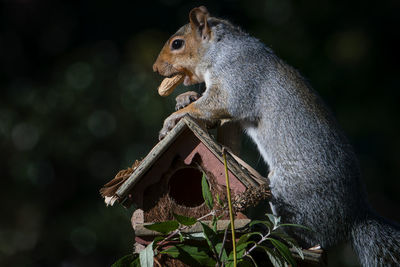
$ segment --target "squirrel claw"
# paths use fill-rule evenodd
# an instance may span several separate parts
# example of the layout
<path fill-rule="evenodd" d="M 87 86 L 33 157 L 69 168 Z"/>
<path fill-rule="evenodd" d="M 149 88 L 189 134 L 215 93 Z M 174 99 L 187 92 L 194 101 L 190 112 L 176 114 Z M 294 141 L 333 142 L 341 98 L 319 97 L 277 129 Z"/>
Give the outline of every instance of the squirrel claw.
<path fill-rule="evenodd" d="M 159 134 L 159 140 L 162 140 L 168 133 L 177 123 L 185 114 L 186 113 L 176 113 L 176 112 L 172 114 L 164 121 L 163 127 L 161 130 Z"/>
<path fill-rule="evenodd" d="M 176 103 L 175 110 L 179 110 L 187 106 L 193 102 L 200 98 L 201 95 L 196 92 L 192 91 L 191 91 L 180 94 L 176 98 Z"/>

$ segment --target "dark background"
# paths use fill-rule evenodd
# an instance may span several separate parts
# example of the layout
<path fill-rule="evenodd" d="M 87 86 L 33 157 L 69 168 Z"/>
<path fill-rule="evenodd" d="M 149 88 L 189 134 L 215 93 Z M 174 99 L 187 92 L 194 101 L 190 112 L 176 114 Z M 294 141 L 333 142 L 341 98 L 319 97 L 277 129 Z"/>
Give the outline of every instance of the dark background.
<path fill-rule="evenodd" d="M 118 170 L 130 166 L 134 160 L 145 156 L 155 143 L 164 118 L 173 111 L 175 95 L 187 89 L 181 87 L 172 97 L 162 98 L 155 92 L 162 78 L 152 72 L 151 66 L 163 44 L 180 26 L 186 23 L 190 9 L 204 3 L 212 14 L 229 19 L 270 46 L 283 58 L 302 72 L 329 105 L 352 142 L 358 155 L 372 206 L 386 217 L 399 221 L 400 188 L 399 169 L 400 162 L 399 115 L 399 1 L 333 1 L 321 0 L 301 1 L 279 0 L 201 2 L 176 0 L 142 1 L 68 1 L 2 0 L 0 12 L 0 173 L 0 218 L 0 266 L 108 266 L 121 256 L 130 253 L 133 243 L 128 211 L 119 206 L 106 208 L 98 193 L 99 188 L 114 176 Z M 344 246 L 331 255 L 332 266 L 356 265 L 348 246 Z M 265 170 L 258 154 L 254 152 L 243 156 L 260 170 Z M 250 141 L 245 138 L 243 142 L 248 151 L 255 151 Z"/>

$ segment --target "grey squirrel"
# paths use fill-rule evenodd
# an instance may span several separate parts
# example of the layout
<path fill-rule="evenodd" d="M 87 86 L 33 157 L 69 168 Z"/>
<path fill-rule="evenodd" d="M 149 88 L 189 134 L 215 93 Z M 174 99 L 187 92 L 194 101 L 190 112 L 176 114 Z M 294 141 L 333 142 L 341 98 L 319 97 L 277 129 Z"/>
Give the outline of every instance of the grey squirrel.
<path fill-rule="evenodd" d="M 180 28 L 165 44 L 153 66 L 153 70 L 166 77 L 183 75 L 185 85 L 206 82 L 206 91 L 199 97 L 193 93 L 187 93 L 180 97 L 177 105 L 179 109 L 167 118 L 160 133 L 161 140 L 185 114 L 210 123 L 223 119 L 236 120 L 257 146 L 260 153 L 270 169 L 269 178 L 273 198 L 271 202 L 274 212 L 286 222 L 301 224 L 311 228 L 315 232 L 298 231 L 294 234 L 306 245 L 311 246 L 319 244 L 324 248 L 329 248 L 342 241 L 350 241 L 363 266 L 400 266 L 400 226 L 381 217 L 372 210 L 367 202 L 358 164 L 354 151 L 335 120 L 318 95 L 298 72 L 275 55 L 272 50 L 228 21 L 210 16 L 205 6 L 190 10 L 189 23 Z"/>

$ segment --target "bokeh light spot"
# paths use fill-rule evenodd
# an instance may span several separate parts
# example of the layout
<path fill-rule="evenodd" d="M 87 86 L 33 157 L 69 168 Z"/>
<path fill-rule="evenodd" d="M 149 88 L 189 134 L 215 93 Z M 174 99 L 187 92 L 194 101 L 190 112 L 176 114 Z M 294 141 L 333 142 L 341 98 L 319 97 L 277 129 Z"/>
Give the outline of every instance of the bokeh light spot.
<path fill-rule="evenodd" d="M 332 60 L 337 63 L 344 65 L 353 64 L 359 63 L 364 57 L 367 53 L 369 49 L 369 40 L 365 34 L 361 31 L 352 30 L 354 31 L 348 31 L 337 33 L 332 36 L 330 40 L 327 44 L 327 51 Z"/>
<path fill-rule="evenodd" d="M 69 66 L 69 67 L 66 72 L 66 79 L 68 84 L 72 87 L 76 89 L 84 89 L 90 86 L 94 78 L 93 70 L 92 69 L 91 65 L 88 64 L 84 62 L 78 62 Z"/>
<path fill-rule="evenodd" d="M 115 130 L 116 126 L 116 122 L 114 116 L 110 113 L 106 111 L 102 110 L 97 110 L 90 115 L 88 121 L 88 127 L 92 134 L 97 137 L 104 137 L 110 135 Z"/>
<path fill-rule="evenodd" d="M 32 149 L 37 143 L 39 138 L 39 134 L 38 129 L 34 126 L 28 123 L 21 123 L 16 125 L 13 129 L 11 134 L 13 142 L 16 148 L 23 151 Z"/>

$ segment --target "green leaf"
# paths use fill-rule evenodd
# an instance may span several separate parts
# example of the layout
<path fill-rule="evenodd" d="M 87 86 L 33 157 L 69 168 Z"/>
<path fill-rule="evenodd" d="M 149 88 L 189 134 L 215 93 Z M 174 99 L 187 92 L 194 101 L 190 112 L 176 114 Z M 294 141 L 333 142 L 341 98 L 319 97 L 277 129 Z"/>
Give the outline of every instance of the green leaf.
<path fill-rule="evenodd" d="M 184 240 L 184 237 L 182 233 L 179 233 L 179 240 L 180 242 L 184 242 L 185 238 Z"/>
<path fill-rule="evenodd" d="M 252 233 L 243 234 L 239 239 L 236 245 L 238 246 L 245 242 L 247 242 L 247 241 L 251 236 L 256 235 L 260 235 L 258 236 L 262 237 L 262 234 L 259 232 L 250 232 Z"/>
<path fill-rule="evenodd" d="M 215 231 L 212 229 L 207 225 L 202 222 L 200 222 L 202 226 L 205 237 L 209 246 L 212 251 L 216 252 L 216 247 L 215 247 L 218 242 L 218 237 Z"/>
<path fill-rule="evenodd" d="M 292 266 L 297 266 L 296 261 L 294 260 L 292 255 L 290 251 L 287 246 L 280 241 L 272 238 L 268 238 L 268 239 L 274 246 L 279 252 L 286 261 Z"/>
<path fill-rule="evenodd" d="M 116 261 L 112 266 L 113 267 L 140 267 L 140 263 L 139 254 L 135 253 L 137 254 L 130 254 L 123 257 Z"/>
<path fill-rule="evenodd" d="M 257 224 L 262 224 L 266 226 L 267 228 L 271 230 L 273 228 L 273 224 L 269 221 L 254 220 L 250 222 L 249 225 L 251 227 Z"/>
<path fill-rule="evenodd" d="M 268 218 L 273 224 L 274 228 L 273 226 L 273 229 L 276 229 L 278 226 L 280 222 L 280 217 L 278 217 L 272 214 L 266 214 Z"/>
<path fill-rule="evenodd" d="M 224 207 L 224 204 L 220 198 L 218 192 L 216 195 L 216 200 L 220 207 Z"/>
<path fill-rule="evenodd" d="M 214 233 L 215 232 L 217 232 L 217 224 L 218 220 L 217 216 L 214 215 L 212 218 L 212 224 Z"/>
<path fill-rule="evenodd" d="M 203 197 L 208 208 L 211 210 L 213 209 L 213 198 L 209 187 L 205 173 L 203 171 L 202 182 L 202 191 Z"/>
<path fill-rule="evenodd" d="M 181 215 L 173 213 L 173 215 L 177 221 L 183 225 L 188 226 L 194 225 L 197 221 L 197 219 L 192 217 L 188 217 Z"/>
<path fill-rule="evenodd" d="M 160 254 L 168 254 L 170 256 L 174 258 L 178 258 L 180 254 L 179 249 L 178 251 L 177 246 L 180 246 L 178 245 L 170 247 L 167 248 L 167 249 L 160 251 Z"/>
<path fill-rule="evenodd" d="M 249 244 L 256 244 L 256 242 L 254 241 L 248 241 L 243 243 L 242 242 L 239 246 L 238 244 L 236 248 L 238 255 L 242 250 L 244 253 Z M 239 258 L 239 257 L 240 256 L 236 257 Z"/>
<path fill-rule="evenodd" d="M 274 267 L 285 267 L 285 265 L 284 261 L 280 255 L 275 252 L 275 251 L 270 248 L 264 246 L 260 246 L 260 245 L 256 247 L 259 249 L 263 249 L 266 253 L 270 260 L 270 261 Z"/>
<path fill-rule="evenodd" d="M 248 266 L 253 266 L 258 267 L 257 263 L 250 254 L 246 256 L 250 259 L 251 259 L 251 262 L 255 265 L 250 265 Z"/>
<path fill-rule="evenodd" d="M 223 244 L 221 243 L 223 242 L 216 244 L 216 250 L 219 256 L 222 248 L 223 251 L 221 255 L 221 262 L 225 262 L 223 261 L 227 260 L 228 257 L 225 247 L 222 247 Z"/>
<path fill-rule="evenodd" d="M 144 225 L 144 227 L 150 230 L 156 231 L 162 233 L 162 234 L 166 234 L 179 228 L 179 223 L 176 221 L 166 221 L 164 222 L 158 222 L 148 225 Z"/>
<path fill-rule="evenodd" d="M 302 248 L 297 245 L 294 245 L 288 242 L 291 246 L 294 251 L 300 256 L 303 261 L 304 259 L 304 254 Z"/>
<path fill-rule="evenodd" d="M 225 215 L 223 214 L 219 216 L 218 215 L 217 220 L 219 220 Z M 230 228 L 230 224 L 228 225 L 229 227 L 226 227 L 229 229 Z"/>
<path fill-rule="evenodd" d="M 236 253 L 236 258 L 239 259 L 243 258 L 243 256 L 246 251 L 244 248 L 245 248 L 245 245 L 249 245 L 247 244 L 242 244 L 243 248 L 242 246 L 240 249 L 238 247 Z M 228 257 L 228 262 L 230 262 L 234 260 L 233 253 L 233 251 L 231 251 Z"/>
<path fill-rule="evenodd" d="M 183 233 L 183 235 L 189 239 L 194 240 L 205 240 L 206 238 L 203 232 L 198 232 L 200 233 Z"/>
<path fill-rule="evenodd" d="M 176 258 L 189 265 L 190 266 L 215 266 L 216 262 L 212 257 L 210 257 L 209 253 L 206 248 L 197 246 L 193 246 L 182 244 L 177 245 L 169 248 L 159 253 L 164 253 L 169 255 L 174 258 Z"/>
<path fill-rule="evenodd" d="M 134 261 L 130 263 L 129 267 L 141 267 L 140 261 L 140 257 L 138 256 Z"/>
<path fill-rule="evenodd" d="M 254 260 L 251 258 L 251 261 L 250 261 L 246 259 L 251 257 L 246 257 L 239 260 L 238 259 L 237 266 L 240 267 L 255 267 L 253 266 L 257 267 L 257 264 L 252 262 Z"/>
<path fill-rule="evenodd" d="M 140 259 L 140 266 L 145 267 L 153 267 L 154 260 L 153 243 L 152 241 L 144 250 L 141 251 L 139 255 Z"/>
<path fill-rule="evenodd" d="M 276 236 L 280 238 L 288 244 L 289 244 L 294 251 L 303 259 L 304 259 L 304 256 L 302 248 L 300 247 L 295 239 L 287 235 L 286 233 L 282 232 L 275 232 L 271 234 L 274 236 Z"/>

